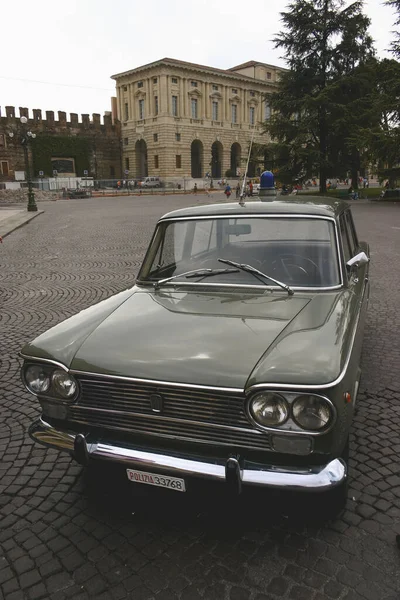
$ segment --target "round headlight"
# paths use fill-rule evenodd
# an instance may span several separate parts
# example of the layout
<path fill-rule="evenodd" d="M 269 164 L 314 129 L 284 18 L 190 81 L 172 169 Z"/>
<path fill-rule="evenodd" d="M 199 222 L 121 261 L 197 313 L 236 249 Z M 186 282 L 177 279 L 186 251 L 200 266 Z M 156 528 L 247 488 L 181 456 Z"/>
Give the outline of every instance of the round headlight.
<path fill-rule="evenodd" d="M 68 399 L 72 399 L 75 395 L 77 391 L 77 383 L 74 377 L 68 373 L 60 370 L 55 370 L 52 376 L 52 381 L 55 392 L 63 398 Z"/>
<path fill-rule="evenodd" d="M 324 398 L 311 395 L 303 395 L 296 398 L 292 407 L 293 418 L 300 427 L 313 431 L 322 429 L 326 427 L 331 419 L 332 413 L 330 405 Z"/>
<path fill-rule="evenodd" d="M 48 373 L 42 366 L 38 365 L 30 365 L 25 368 L 24 372 L 24 376 L 26 384 L 29 390 L 34 394 L 46 393 L 50 387 L 50 377 Z"/>
<path fill-rule="evenodd" d="M 289 413 L 289 408 L 285 398 L 284 398 L 278 394 L 269 392 L 260 392 L 251 400 L 249 409 L 252 417 L 259 424 L 263 426 L 270 427 L 281 425 L 287 420 Z"/>

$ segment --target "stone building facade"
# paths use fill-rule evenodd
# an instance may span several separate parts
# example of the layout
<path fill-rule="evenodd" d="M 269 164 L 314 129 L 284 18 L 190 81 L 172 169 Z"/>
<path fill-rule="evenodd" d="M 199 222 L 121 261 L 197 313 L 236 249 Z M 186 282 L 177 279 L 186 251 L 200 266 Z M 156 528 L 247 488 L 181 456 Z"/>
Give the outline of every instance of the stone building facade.
<path fill-rule="evenodd" d="M 30 116 L 28 108 L 19 108 L 18 116 L 14 107 L 6 106 L 6 116 L 0 117 L 0 181 L 14 181 L 16 172 L 24 173 L 25 167 L 23 147 L 20 142 L 22 133 L 21 116 L 27 117 L 26 130 L 36 134 L 36 138 L 29 143 L 29 160 L 33 178 L 37 178 L 42 170 L 45 177 L 52 177 L 55 169 L 59 175 L 81 177 L 87 174 L 95 179 L 109 179 L 121 177 L 121 155 L 120 126 L 118 121 L 113 120 L 111 114 L 105 114 L 102 123 L 100 114 L 93 114 L 91 120 L 88 114 L 81 114 L 81 123 L 77 114 L 71 112 L 69 122 L 65 112 L 59 111 L 57 121 L 53 111 L 46 111 L 46 118 L 43 118 L 41 110 L 35 108 Z"/>
<path fill-rule="evenodd" d="M 264 98 L 264 94 L 275 90 L 282 68 L 253 61 L 225 70 L 190 63 L 168 58 L 164 59 L 112 76 L 116 82 L 118 118 L 121 122 L 121 132 L 123 167 L 129 178 L 157 176 L 167 180 L 181 178 L 203 178 L 208 175 L 214 178 L 243 174 L 246 167 L 249 146 L 252 136 L 255 143 L 265 143 L 270 140 L 262 131 L 261 123 L 270 117 L 270 109 Z M 251 163 L 248 174 L 255 176 L 256 165 Z"/>

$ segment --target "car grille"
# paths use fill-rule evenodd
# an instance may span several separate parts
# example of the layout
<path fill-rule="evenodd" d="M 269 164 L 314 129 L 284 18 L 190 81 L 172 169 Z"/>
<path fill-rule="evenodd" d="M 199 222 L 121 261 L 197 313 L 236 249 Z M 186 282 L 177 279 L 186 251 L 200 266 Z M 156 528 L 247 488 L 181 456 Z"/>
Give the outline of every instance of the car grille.
<path fill-rule="evenodd" d="M 150 436 L 155 436 L 220 446 L 231 446 L 265 450 L 270 450 L 269 436 L 253 428 L 245 416 L 244 408 L 245 394 L 202 390 L 122 380 L 82 376 L 77 376 L 82 390 L 78 402 L 69 408 L 69 420 L 90 426 L 113 430 L 134 432 Z M 151 394 L 158 394 L 162 396 L 163 402 L 162 414 L 156 414 L 151 410 L 150 399 Z"/>

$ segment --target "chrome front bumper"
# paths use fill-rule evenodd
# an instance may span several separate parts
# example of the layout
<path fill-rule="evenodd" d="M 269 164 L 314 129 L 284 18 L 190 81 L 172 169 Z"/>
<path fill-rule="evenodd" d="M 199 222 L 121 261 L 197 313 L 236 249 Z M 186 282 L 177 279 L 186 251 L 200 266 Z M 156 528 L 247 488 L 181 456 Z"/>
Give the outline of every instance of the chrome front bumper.
<path fill-rule="evenodd" d="M 29 430 L 29 434 L 33 440 L 49 447 L 72 452 L 80 463 L 84 464 L 89 462 L 91 458 L 125 464 L 128 467 L 136 467 L 145 470 L 151 469 L 168 473 L 172 475 L 201 477 L 212 480 L 227 481 L 228 465 L 233 459 L 214 461 L 204 458 L 200 460 L 159 453 L 155 453 L 129 446 L 117 445 L 101 441 L 97 442 L 86 441 L 83 435 L 68 431 L 60 431 L 41 419 L 32 424 Z M 347 465 L 342 459 L 338 458 L 323 466 L 312 466 L 307 468 L 295 467 L 285 467 L 255 463 L 244 460 L 237 463 L 239 484 L 260 486 L 291 490 L 301 490 L 313 492 L 322 492 L 333 488 L 344 482 L 347 476 Z"/>

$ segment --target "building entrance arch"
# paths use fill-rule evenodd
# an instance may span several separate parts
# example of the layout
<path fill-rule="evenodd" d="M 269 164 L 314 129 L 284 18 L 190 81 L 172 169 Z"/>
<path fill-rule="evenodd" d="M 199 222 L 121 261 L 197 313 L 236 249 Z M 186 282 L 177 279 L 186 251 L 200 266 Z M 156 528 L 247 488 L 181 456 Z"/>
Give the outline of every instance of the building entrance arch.
<path fill-rule="evenodd" d="M 147 143 L 143 140 L 138 140 L 135 145 L 136 167 L 136 177 L 143 178 L 148 176 L 148 170 L 147 147 Z"/>
<path fill-rule="evenodd" d="M 203 143 L 199 140 L 194 140 L 191 145 L 191 178 L 203 178 Z"/>
<path fill-rule="evenodd" d="M 212 144 L 211 149 L 211 174 L 213 178 L 221 178 L 222 174 L 222 165 L 223 147 L 221 142 L 217 141 Z"/>
<path fill-rule="evenodd" d="M 235 142 L 236 143 L 233 143 L 231 147 L 230 168 L 231 171 L 233 176 L 235 176 L 238 174 L 236 170 L 240 168 L 241 154 L 241 147 L 239 143 Z"/>
<path fill-rule="evenodd" d="M 252 178 L 256 177 L 256 159 L 254 158 L 250 158 L 250 161 L 249 161 L 247 174 L 248 178 Z"/>

